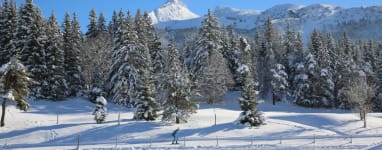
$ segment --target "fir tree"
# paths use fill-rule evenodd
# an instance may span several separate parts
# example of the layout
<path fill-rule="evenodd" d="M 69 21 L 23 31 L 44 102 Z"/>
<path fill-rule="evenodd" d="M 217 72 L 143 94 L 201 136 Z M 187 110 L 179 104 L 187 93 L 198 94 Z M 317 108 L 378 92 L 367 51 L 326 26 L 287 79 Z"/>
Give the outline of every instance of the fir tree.
<path fill-rule="evenodd" d="M 46 45 L 46 54 L 47 62 L 46 62 L 48 73 L 46 80 L 47 80 L 47 86 L 45 86 L 42 92 L 44 96 L 45 97 L 49 99 L 58 100 L 62 99 L 66 97 L 66 93 L 65 93 L 67 89 L 66 82 L 64 74 L 64 57 L 63 44 L 62 46 L 63 40 L 62 35 L 55 16 L 53 12 L 50 17 L 47 25 L 48 41 Z"/>
<path fill-rule="evenodd" d="M 128 36 L 136 36 L 136 34 L 130 33 L 128 35 L 128 31 L 129 25 L 128 27 L 126 20 L 125 22 L 124 14 L 121 9 L 118 18 L 118 28 L 115 34 L 114 46 L 112 52 L 112 61 L 111 66 L 109 71 L 108 80 L 109 81 L 108 88 L 110 91 L 111 101 L 118 104 L 128 106 L 132 106 L 132 102 L 134 97 L 133 93 L 135 84 L 138 79 L 138 74 L 135 68 L 130 67 L 128 63 L 130 59 L 128 54 L 129 50 L 127 46 L 128 46 L 129 42 L 134 44 L 134 41 L 128 40 Z"/>
<path fill-rule="evenodd" d="M 196 113 L 198 106 L 194 100 L 194 95 L 192 89 L 191 90 L 192 85 L 187 72 L 184 72 L 185 68 L 182 69 L 181 64 L 179 60 L 178 51 L 173 44 L 169 44 L 168 56 L 168 60 L 167 76 L 165 86 L 167 99 L 163 104 L 164 109 L 163 114 L 162 121 L 174 121 L 174 119 L 176 123 L 184 122 L 188 122 L 187 121 L 191 114 Z"/>
<path fill-rule="evenodd" d="M 258 73 L 262 75 L 259 80 L 263 82 L 260 82 L 260 96 L 263 98 L 271 98 L 272 96 L 272 78 L 271 74 L 272 74 L 271 70 L 275 63 L 276 56 L 274 50 L 274 39 L 275 33 L 274 28 L 272 24 L 271 19 L 272 18 L 268 17 L 264 25 L 265 30 L 264 37 L 262 44 L 262 49 L 259 56 L 262 61 L 263 61 L 261 68 L 261 73 Z"/>
<path fill-rule="evenodd" d="M 131 57 L 132 55 L 130 64 L 139 71 L 139 78 L 137 86 L 136 84 L 137 95 L 137 99 L 134 105 L 136 109 L 134 116 L 135 119 L 148 121 L 155 120 L 158 116 L 158 112 L 160 108 L 160 105 L 155 97 L 156 91 L 154 87 L 152 62 L 151 57 L 148 46 L 147 37 L 148 32 L 145 27 L 143 17 L 138 10 L 135 25 L 130 15 L 128 15 L 127 21 L 131 24 L 130 28 L 130 32 L 137 34 L 130 39 L 135 41 L 134 45 L 134 49 L 131 50 L 129 54 Z M 133 29 L 137 29 L 134 33 Z M 143 25 L 143 28 L 138 27 Z"/>
<path fill-rule="evenodd" d="M 3 127 L 5 124 L 5 119 L 6 105 L 7 101 L 10 101 L 16 104 L 17 108 L 21 110 L 26 111 L 28 110 L 30 106 L 27 102 L 28 97 L 30 92 L 29 87 L 29 85 L 33 83 L 32 79 L 28 77 L 27 68 L 19 61 L 17 53 L 11 60 L 9 63 L 3 65 L 0 69 L 0 76 L 1 74 L 0 83 L 0 92 L 3 96 L 2 99 L 2 114 L 1 118 L 0 127 Z"/>
<path fill-rule="evenodd" d="M 98 96 L 96 99 L 96 107 L 93 112 L 93 116 L 94 114 L 95 116 L 94 120 L 95 119 L 97 124 L 99 124 L 105 121 L 107 113 L 107 109 L 106 107 L 107 103 L 106 99 L 102 96 Z"/>
<path fill-rule="evenodd" d="M 101 12 L 98 18 L 97 27 L 97 31 L 101 33 L 107 32 L 108 31 L 107 28 L 106 23 L 105 25 L 106 20 L 103 12 Z"/>
<path fill-rule="evenodd" d="M 299 104 L 303 104 L 308 103 L 309 99 L 308 99 L 310 94 L 309 92 L 310 84 L 309 80 L 308 75 L 306 72 L 306 66 L 304 62 L 299 62 L 298 64 L 297 62 L 295 69 L 295 73 L 296 73 L 293 80 L 293 93 L 294 103 Z"/>
<path fill-rule="evenodd" d="M 238 121 L 242 124 L 247 124 L 250 126 L 258 126 L 264 124 L 265 120 L 263 116 L 262 112 L 258 111 L 257 106 L 257 105 L 261 102 L 256 100 L 256 96 L 257 92 L 255 89 L 255 84 L 253 83 L 253 79 L 251 75 L 249 75 L 246 79 L 244 86 L 242 86 L 241 92 L 241 96 L 238 100 L 242 111 L 240 114 Z M 251 74 L 250 71 L 249 74 Z"/>
<path fill-rule="evenodd" d="M 89 38 L 96 37 L 98 33 L 99 29 L 98 31 L 97 17 L 96 12 L 93 8 L 90 12 L 89 16 L 89 20 L 90 22 L 88 26 L 86 27 L 88 27 L 88 31 L 86 33 L 86 37 Z"/>
<path fill-rule="evenodd" d="M 233 74 L 233 78 L 236 84 L 235 86 L 242 86 L 243 84 L 242 76 L 238 70 L 238 69 L 241 65 L 242 62 L 240 61 L 241 51 L 240 42 L 232 26 L 230 26 L 230 30 L 228 40 L 229 41 L 225 42 L 227 46 L 223 52 L 223 54 L 227 60 L 228 61 L 228 65 L 232 74 Z"/>
<path fill-rule="evenodd" d="M 118 17 L 117 13 L 114 9 L 111 21 L 109 23 L 108 29 L 110 34 L 111 34 L 113 39 L 115 38 L 115 34 L 118 28 L 118 22 L 117 24 Z"/>
<path fill-rule="evenodd" d="M 317 107 L 333 107 L 335 106 L 334 97 L 334 87 L 333 76 L 332 78 L 333 72 L 332 67 L 334 62 L 332 62 L 330 54 L 324 43 L 325 43 L 323 39 L 322 34 L 316 30 L 312 33 L 311 42 L 312 46 L 311 51 L 314 53 L 318 63 L 316 75 L 317 80 L 313 84 L 316 97 L 320 104 L 321 105 Z"/>
<path fill-rule="evenodd" d="M 356 67 L 353 60 L 352 53 L 351 44 L 346 32 L 344 32 L 342 37 L 339 43 L 339 45 L 337 49 L 337 53 L 339 57 L 339 61 L 338 65 L 336 69 L 336 73 L 337 81 L 334 82 L 338 85 L 336 85 L 337 92 L 336 99 L 336 105 L 340 108 L 350 108 L 348 101 L 348 97 L 346 93 L 347 93 L 349 85 L 352 84 L 351 81 L 352 70 L 356 69 Z"/>
<path fill-rule="evenodd" d="M 66 80 L 68 83 L 68 95 L 71 96 L 76 96 L 83 88 L 84 81 L 83 80 L 80 57 L 81 47 L 83 41 L 79 23 L 78 23 L 76 14 L 74 12 L 73 17 L 71 21 L 68 12 L 65 16 L 64 25 L 64 31 L 63 35 L 64 39 L 64 53 L 65 63 L 64 67 L 66 74 Z"/>
<path fill-rule="evenodd" d="M 288 94 L 288 92 L 287 90 L 289 86 L 288 81 L 288 76 L 286 72 L 285 67 L 281 64 L 276 64 L 272 70 L 271 68 L 272 76 L 272 80 L 271 85 L 272 83 L 272 90 L 273 98 L 272 102 L 274 106 L 275 105 L 277 101 L 285 101 Z"/>
<path fill-rule="evenodd" d="M 198 89 L 204 97 L 207 103 L 216 103 L 221 101 L 227 89 L 226 84 L 228 72 L 228 66 L 222 54 L 222 40 L 220 28 L 218 21 L 212 14 L 209 10 L 208 13 L 202 22 L 202 26 L 200 30 L 200 39 L 198 40 L 196 49 L 193 60 L 192 69 L 193 75 L 192 80 L 197 82 Z"/>
<path fill-rule="evenodd" d="M 42 94 L 42 88 L 45 86 L 49 86 L 45 79 L 47 76 L 46 55 L 46 51 L 45 47 L 47 40 L 45 25 L 45 21 L 40 11 L 32 2 L 32 0 L 27 0 L 25 4 L 20 7 L 17 36 L 18 38 L 17 46 L 19 47 L 20 51 L 21 60 L 29 70 L 31 74 L 33 79 L 39 83 L 31 86 L 32 93 L 35 97 L 40 98 L 45 98 Z"/>
<path fill-rule="evenodd" d="M 0 59 L 0 65 L 7 63 L 13 55 L 15 51 L 16 45 L 15 46 L 16 37 L 14 33 L 18 32 L 17 31 L 17 11 L 16 4 L 13 2 L 8 2 L 8 0 L 5 0 L 1 8 L 0 19 L 0 56 L 2 56 Z"/>

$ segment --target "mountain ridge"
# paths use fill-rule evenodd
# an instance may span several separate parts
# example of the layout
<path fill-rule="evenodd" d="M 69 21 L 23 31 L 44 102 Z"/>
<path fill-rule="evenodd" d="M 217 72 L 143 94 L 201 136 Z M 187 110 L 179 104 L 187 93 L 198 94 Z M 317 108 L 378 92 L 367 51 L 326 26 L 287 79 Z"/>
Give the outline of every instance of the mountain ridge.
<path fill-rule="evenodd" d="M 292 25 L 295 31 L 302 33 L 303 37 L 308 37 L 314 28 L 328 32 L 337 32 L 345 30 L 352 30 L 354 36 L 361 39 L 367 37 L 367 35 L 373 35 L 373 38 L 382 38 L 382 33 L 374 33 L 374 31 L 382 30 L 382 26 L 376 26 L 382 22 L 382 6 L 355 7 L 351 8 L 344 8 L 332 5 L 322 4 L 314 4 L 305 6 L 294 4 L 281 4 L 262 11 L 251 9 L 241 9 L 229 7 L 217 6 L 213 11 L 214 15 L 218 18 L 222 26 L 233 25 L 236 29 L 251 30 L 255 29 L 263 25 L 265 20 L 270 16 L 275 26 L 282 30 L 285 30 L 287 24 Z M 177 29 L 198 28 L 204 16 L 198 17 L 195 16 L 188 19 L 174 20 L 169 19 L 165 21 L 161 21 L 155 22 L 155 26 L 160 29 Z M 361 29 L 364 27 L 371 27 L 371 29 Z M 180 2 L 180 0 L 174 0 Z"/>

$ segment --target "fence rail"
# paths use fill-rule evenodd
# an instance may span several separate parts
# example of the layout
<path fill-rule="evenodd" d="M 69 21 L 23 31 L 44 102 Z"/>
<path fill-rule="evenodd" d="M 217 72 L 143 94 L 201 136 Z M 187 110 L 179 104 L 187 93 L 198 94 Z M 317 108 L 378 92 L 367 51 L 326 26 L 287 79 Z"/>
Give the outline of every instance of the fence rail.
<path fill-rule="evenodd" d="M 377 147 L 382 144 L 382 134 L 356 135 L 316 135 L 299 136 L 251 136 L 241 137 L 219 136 L 203 136 L 199 137 L 193 136 L 184 136 L 179 137 L 179 147 L 184 147 L 191 146 L 195 147 L 212 146 L 221 147 L 234 145 L 237 146 L 267 145 L 287 145 L 291 146 L 306 145 L 337 146 L 353 146 L 358 145 L 358 148 Z M 73 135 L 73 140 L 67 141 L 61 141 L 52 137 L 51 141 L 35 144 L 8 144 L 6 140 L 1 141 L 0 149 L 36 147 L 56 147 L 73 146 L 73 148 L 80 148 L 81 146 L 100 145 L 112 147 L 138 146 L 139 147 L 164 147 L 170 145 L 172 138 L 170 137 L 140 137 L 118 136 L 100 141 L 96 141 L 88 140 L 84 137 L 80 135 Z M 375 142 L 366 143 L 364 142 L 368 139 L 373 139 Z M 328 144 L 328 141 L 335 144 Z M 77 139 L 81 137 L 81 140 Z"/>

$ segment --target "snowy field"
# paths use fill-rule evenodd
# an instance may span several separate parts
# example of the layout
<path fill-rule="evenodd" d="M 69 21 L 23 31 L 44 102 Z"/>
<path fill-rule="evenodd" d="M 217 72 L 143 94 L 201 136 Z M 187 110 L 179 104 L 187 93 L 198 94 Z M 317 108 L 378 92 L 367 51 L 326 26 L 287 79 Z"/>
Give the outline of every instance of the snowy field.
<path fill-rule="evenodd" d="M 217 105 L 208 105 L 202 104 L 197 114 L 193 115 L 189 122 L 184 124 L 169 124 L 158 121 L 153 122 L 139 121 L 132 120 L 133 115 L 132 110 L 112 104 L 108 104 L 108 114 L 105 124 L 96 124 L 91 113 L 94 108 L 94 104 L 80 98 L 59 102 L 31 101 L 32 109 L 28 112 L 21 112 L 13 106 L 8 107 L 6 117 L 6 126 L 0 129 L 0 149 L 33 149 L 37 150 L 66 149 L 77 149 L 78 136 L 80 140 L 80 149 L 305 149 L 382 149 L 382 113 L 372 113 L 368 115 L 368 127 L 363 129 L 363 124 L 356 113 L 344 110 L 312 109 L 297 107 L 292 104 L 284 103 L 274 106 L 268 103 L 263 104 L 258 108 L 264 112 L 266 119 L 266 125 L 254 128 L 250 128 L 235 123 L 240 111 L 236 98 L 240 93 L 232 92 L 225 97 L 225 102 Z M 180 145 L 171 145 L 171 132 L 180 126 Z M 121 124 L 118 126 L 118 117 L 120 111 Z M 217 117 L 215 126 L 214 112 Z M 57 112 L 59 116 L 57 125 Z"/>

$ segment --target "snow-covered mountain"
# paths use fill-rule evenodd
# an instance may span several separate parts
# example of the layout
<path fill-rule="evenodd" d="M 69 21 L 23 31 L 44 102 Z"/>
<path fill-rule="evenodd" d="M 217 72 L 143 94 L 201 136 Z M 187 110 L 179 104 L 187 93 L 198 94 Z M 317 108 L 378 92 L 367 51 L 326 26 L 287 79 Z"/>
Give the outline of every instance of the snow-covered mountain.
<path fill-rule="evenodd" d="M 373 38 L 375 39 L 382 38 L 382 33 L 373 32 L 382 30 L 382 26 L 378 25 L 382 22 L 382 6 L 361 7 L 349 8 L 343 8 L 331 5 L 317 4 L 306 6 L 291 4 L 283 4 L 281 5 L 277 5 L 266 10 L 261 11 L 257 10 L 245 10 L 219 6 L 213 11 L 215 15 L 219 20 L 221 24 L 226 26 L 233 25 L 238 29 L 250 30 L 263 25 L 264 21 L 269 17 L 271 17 L 274 24 L 282 30 L 289 24 L 292 26 L 295 31 L 299 31 L 305 37 L 309 35 L 313 28 L 317 28 L 324 31 L 341 32 L 344 30 L 351 30 L 349 35 L 359 39 L 366 38 Z M 155 12 L 163 12 L 161 13 L 156 13 L 158 17 L 152 17 L 155 23 L 157 28 L 164 29 L 177 29 L 194 28 L 199 27 L 203 17 L 198 17 L 193 13 L 184 5 L 178 0 L 169 0 L 165 5 L 154 11 Z M 183 8 L 173 12 L 167 16 L 165 12 L 171 7 L 180 6 Z M 158 18 L 163 18 L 158 21 L 154 20 Z M 171 19 L 173 18 L 183 18 L 181 19 Z M 187 20 L 187 16 L 191 16 Z"/>
<path fill-rule="evenodd" d="M 200 17 L 199 16 L 189 10 L 186 5 L 181 2 L 181 0 L 167 0 L 167 1 L 164 5 L 149 13 L 150 17 L 151 17 L 154 24 L 156 24 L 162 22 L 166 22 L 176 20 L 186 20 L 196 18 Z"/>

